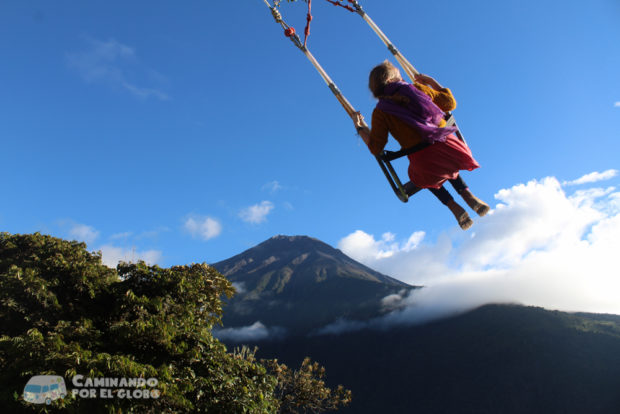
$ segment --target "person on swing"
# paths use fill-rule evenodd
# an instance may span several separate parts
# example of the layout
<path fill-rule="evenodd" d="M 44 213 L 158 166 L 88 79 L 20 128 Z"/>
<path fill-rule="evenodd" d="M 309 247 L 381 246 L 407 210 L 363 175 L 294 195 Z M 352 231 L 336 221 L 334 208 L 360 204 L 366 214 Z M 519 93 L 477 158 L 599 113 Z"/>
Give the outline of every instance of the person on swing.
<path fill-rule="evenodd" d="M 410 161 L 408 172 L 411 183 L 420 188 L 428 188 L 454 215 L 460 227 L 465 231 L 474 223 L 466 212 L 443 186 L 444 181 L 449 182 L 472 210 L 482 217 L 490 210 L 489 206 L 474 195 L 459 174 L 460 169 L 471 171 L 479 167 L 467 145 L 455 136 L 456 127 L 446 127 L 445 113 L 456 108 L 456 102 L 450 90 L 441 86 L 438 82 L 429 76 L 421 74 L 416 75 L 413 84 L 404 82 L 398 69 L 387 60 L 371 70 L 369 78 L 369 88 L 378 102 L 372 114 L 371 129 L 363 126 L 364 117 L 358 111 L 353 118 L 357 131 L 374 155 L 380 154 L 387 143 L 389 133 L 398 141 L 402 148 L 408 148 L 424 142 L 434 144 L 407 156 Z"/>

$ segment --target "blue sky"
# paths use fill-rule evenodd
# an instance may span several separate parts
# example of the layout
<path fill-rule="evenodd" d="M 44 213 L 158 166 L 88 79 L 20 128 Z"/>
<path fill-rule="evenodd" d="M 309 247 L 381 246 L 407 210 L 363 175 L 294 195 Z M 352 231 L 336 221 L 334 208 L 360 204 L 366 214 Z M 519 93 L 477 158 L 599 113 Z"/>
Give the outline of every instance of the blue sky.
<path fill-rule="evenodd" d="M 41 232 L 86 241 L 92 250 L 102 250 L 107 260 L 142 258 L 165 266 L 223 260 L 277 234 L 306 234 L 347 250 L 351 255 L 381 268 L 377 258 L 405 251 L 415 245 L 440 246 L 447 238 L 452 251 L 466 251 L 476 236 L 513 246 L 523 227 L 503 232 L 517 216 L 499 215 L 478 219 L 469 233 L 459 231 L 452 216 L 429 192 L 422 192 L 406 205 L 397 200 L 346 114 L 306 59 L 283 35 L 262 0 L 211 2 L 133 2 L 15 1 L 0 2 L 0 130 L 3 179 L 0 183 L 0 230 L 15 233 Z M 575 1 L 506 1 L 382 2 L 362 1 L 365 10 L 417 69 L 451 88 L 459 103 L 455 115 L 482 169 L 462 174 L 474 192 L 498 210 L 500 204 L 527 217 L 514 195 L 522 188 L 560 193 L 572 203 L 583 203 L 582 191 L 601 215 L 584 221 L 574 237 L 577 243 L 592 237 L 591 229 L 606 219 L 615 220 L 619 179 L 620 63 L 620 3 L 614 0 Z M 316 0 L 309 48 L 352 104 L 369 118 L 374 102 L 366 86 L 368 71 L 390 54 L 359 16 Z M 282 4 L 283 13 L 300 32 L 304 27 L 305 4 Z M 558 240 L 533 237 L 532 243 L 517 249 L 519 258 Z M 502 257 L 490 264 L 476 251 L 479 269 L 506 265 Z M 354 248 L 357 234 L 378 257 Z M 469 267 L 469 261 L 446 257 L 445 263 L 458 263 L 459 269 Z M 497 217 L 505 217 L 496 235 L 488 223 L 497 223 Z M 616 245 L 618 238 L 612 238 L 605 246 Z M 399 276 L 413 283 L 416 277 Z M 581 184 L 570 182 L 587 176 Z"/>

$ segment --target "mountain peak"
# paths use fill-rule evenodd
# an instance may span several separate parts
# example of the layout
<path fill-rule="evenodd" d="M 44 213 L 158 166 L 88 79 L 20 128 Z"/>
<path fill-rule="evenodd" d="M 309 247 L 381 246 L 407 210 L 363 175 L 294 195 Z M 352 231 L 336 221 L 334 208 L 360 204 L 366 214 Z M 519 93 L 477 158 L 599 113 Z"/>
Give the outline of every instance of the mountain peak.
<path fill-rule="evenodd" d="M 265 246 L 284 248 L 289 248 L 298 249 L 302 248 L 311 249 L 330 249 L 337 250 L 318 239 L 304 235 L 295 235 L 291 236 L 287 235 L 276 235 L 261 243 L 255 247 Z"/>
<path fill-rule="evenodd" d="M 293 236 L 277 235 L 229 259 L 213 264 L 216 269 L 235 284 L 238 292 L 230 301 L 223 318 L 225 325 L 248 326 L 259 320 L 264 324 L 300 329 L 316 328 L 342 317 L 364 317 L 375 316 L 381 312 L 381 299 L 388 295 L 416 288 L 405 283 L 380 273 L 352 259 L 339 250 L 315 238 L 301 235 Z"/>
<path fill-rule="evenodd" d="M 269 239 L 266 241 L 274 240 L 272 241 L 282 240 L 287 241 L 294 242 L 302 240 L 320 241 L 317 239 L 308 236 L 302 235 L 296 235 L 292 236 L 284 235 L 276 235 L 274 236 L 273 236 Z"/>
<path fill-rule="evenodd" d="M 307 276 L 309 267 L 315 270 L 311 273 L 322 273 L 326 278 L 337 277 L 352 278 L 405 287 L 409 285 L 373 270 L 347 256 L 341 251 L 315 238 L 301 235 L 292 236 L 276 235 L 256 246 L 226 260 L 217 263 L 212 265 L 225 276 L 235 283 L 240 279 L 251 279 L 256 277 L 247 275 L 258 273 L 260 269 L 265 273 L 284 270 L 298 277 Z M 299 266 L 304 262 L 303 266 Z"/>

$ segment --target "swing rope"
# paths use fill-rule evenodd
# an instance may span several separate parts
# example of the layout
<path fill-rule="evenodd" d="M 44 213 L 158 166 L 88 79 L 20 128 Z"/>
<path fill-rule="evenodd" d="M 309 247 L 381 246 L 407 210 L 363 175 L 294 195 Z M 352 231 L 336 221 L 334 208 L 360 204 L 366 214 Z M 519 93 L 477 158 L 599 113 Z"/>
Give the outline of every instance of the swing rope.
<path fill-rule="evenodd" d="M 311 0 L 308 0 L 308 8 L 306 20 L 306 25 L 304 31 L 304 47 L 307 47 L 307 40 L 309 36 L 310 32 L 310 24 L 313 18 L 313 17 L 311 13 Z"/>
<path fill-rule="evenodd" d="M 351 7 L 340 3 L 344 0 L 325 0 L 330 3 L 340 6 L 350 11 L 355 12 L 360 15 L 378 36 L 388 49 L 394 56 L 412 82 L 414 82 L 416 75 L 420 73 L 400 52 L 372 19 L 368 15 L 362 8 L 357 0 L 346 0 L 353 6 Z M 448 111 L 446 118 L 446 126 L 458 126 L 452 113 Z M 466 142 L 464 137 L 459 129 L 457 129 L 456 135 L 462 142 Z"/>
<path fill-rule="evenodd" d="M 339 6 L 343 8 L 352 12 L 356 12 L 356 10 L 352 7 L 341 3 L 340 1 L 336 0 L 325 0 L 328 2 L 336 6 Z M 350 0 L 349 2 L 351 2 Z"/>
<path fill-rule="evenodd" d="M 351 118 L 353 118 L 357 111 L 355 109 L 339 90 L 334 82 L 329 76 L 316 59 L 310 52 L 306 45 L 302 43 L 294 28 L 286 23 L 278 9 L 279 1 L 274 3 L 272 7 L 268 0 L 263 0 L 265 4 L 269 7 L 273 16 L 277 23 L 281 25 L 285 30 L 285 36 L 289 38 L 304 54 L 315 68 L 320 75 Z M 309 33 L 309 23 L 312 19 L 309 11 L 307 19 L 307 27 L 306 31 Z"/>
<path fill-rule="evenodd" d="M 337 5 L 350 11 L 355 12 L 361 16 L 387 47 L 390 52 L 392 53 L 412 82 L 414 81 L 415 77 L 419 72 L 415 68 L 398 50 L 376 24 L 365 12 L 357 0 L 347 0 L 352 6 L 345 5 L 340 2 L 344 0 L 327 0 L 329 3 Z"/>
<path fill-rule="evenodd" d="M 280 12 L 278 9 L 280 1 L 275 1 L 273 7 L 269 4 L 268 0 L 263 0 L 269 8 L 275 21 L 284 29 L 284 33 L 286 37 L 289 37 L 298 48 L 302 49 L 307 47 L 307 42 L 310 32 L 310 24 L 313 18 L 311 11 L 311 0 L 307 0 L 308 5 L 308 9 L 306 17 L 306 25 L 304 31 L 304 41 L 302 45 L 301 40 L 296 36 L 296 31 L 293 27 L 289 25 L 284 21 Z"/>
<path fill-rule="evenodd" d="M 312 19 L 311 12 L 311 0 L 308 0 L 308 11 L 306 20 L 305 37 L 304 42 L 302 43 L 294 28 L 286 23 L 278 9 L 277 9 L 281 0 L 275 0 L 272 7 L 268 0 L 263 0 L 269 9 L 276 22 L 284 29 L 284 34 L 301 50 L 318 72 L 342 106 L 350 117 L 354 120 L 357 113 L 355 109 L 339 90 L 333 81 L 310 52 L 307 46 L 307 40 L 310 30 L 310 23 Z M 395 171 L 389 161 L 398 157 L 384 160 L 379 156 L 374 156 L 386 177 L 393 191 L 401 201 L 406 202 L 410 195 L 420 190 L 416 187 L 411 187 L 405 188 L 412 183 L 408 183 L 404 187 Z M 331 3 L 339 6 L 351 11 L 361 12 L 361 8 L 356 0 L 347 0 L 355 6 L 356 10 L 353 10 L 350 6 L 342 4 L 338 1 L 334 2 L 327 0 Z M 367 123 L 362 120 L 362 127 L 368 128 Z"/>
<path fill-rule="evenodd" d="M 419 72 L 415 68 L 398 50 L 385 34 L 381 30 L 375 22 L 365 12 L 357 0 L 346 0 L 350 5 L 344 3 L 344 0 L 325 0 L 330 4 L 358 14 L 362 17 L 387 47 L 390 52 L 392 53 L 412 82 L 414 81 L 415 77 Z M 295 34 L 295 29 L 284 22 L 278 9 L 279 5 L 282 0 L 274 0 L 274 7 L 269 4 L 268 0 L 263 0 L 270 9 L 276 21 L 285 29 L 285 33 L 287 37 L 293 37 Z M 313 18 L 311 11 L 311 0 L 305 0 L 308 5 L 308 10 L 306 18 L 306 26 L 304 32 L 304 42 L 293 40 L 297 47 L 301 48 L 302 44 L 306 49 L 308 37 L 310 33 L 310 23 Z M 287 0 L 291 2 L 296 0 Z"/>

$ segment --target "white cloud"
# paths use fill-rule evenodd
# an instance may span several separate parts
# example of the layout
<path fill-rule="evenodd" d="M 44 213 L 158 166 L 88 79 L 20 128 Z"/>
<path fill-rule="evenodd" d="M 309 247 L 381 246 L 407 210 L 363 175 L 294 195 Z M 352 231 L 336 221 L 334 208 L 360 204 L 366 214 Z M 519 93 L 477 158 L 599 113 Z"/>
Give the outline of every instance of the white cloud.
<path fill-rule="evenodd" d="M 220 222 L 214 218 L 194 216 L 187 218 L 184 224 L 184 228 L 194 237 L 200 238 L 206 241 L 207 240 L 214 238 L 220 235 L 222 230 L 222 226 Z"/>
<path fill-rule="evenodd" d="M 135 238 L 139 240 L 142 239 L 151 239 L 159 237 L 162 233 L 169 232 L 170 230 L 171 229 L 165 226 L 161 226 L 157 228 L 156 229 L 143 231 L 140 233 L 135 235 Z"/>
<path fill-rule="evenodd" d="M 99 236 L 99 232 L 92 227 L 87 225 L 81 224 L 73 224 L 69 231 L 69 236 L 79 241 L 83 241 L 87 243 L 91 243 L 95 241 Z"/>
<path fill-rule="evenodd" d="M 487 303 L 519 303 L 567 311 L 582 311 L 620 314 L 620 267 L 615 259 L 620 248 L 620 193 L 612 189 L 590 188 L 570 194 L 565 193 L 557 179 L 550 177 L 500 190 L 495 197 L 499 201 L 490 214 L 479 220 L 468 233 L 455 229 L 453 234 L 444 233 L 434 241 L 421 243 L 418 235 L 410 247 L 407 241 L 399 244 L 394 239 L 383 237 L 379 240 L 359 230 L 342 239 L 339 246 L 346 254 L 377 270 L 412 284 L 426 285 L 401 301 L 395 297 L 385 299 L 385 306 L 408 305 L 403 309 L 397 310 L 382 320 L 395 323 L 420 321 L 437 316 L 465 310 Z"/>
<path fill-rule="evenodd" d="M 87 37 L 87 49 L 80 52 L 71 53 L 67 55 L 68 66 L 73 69 L 87 82 L 101 82 L 110 84 L 124 89 L 136 97 L 143 99 L 154 98 L 161 100 L 168 100 L 168 95 L 158 89 L 138 86 L 128 79 L 133 72 L 143 73 L 143 78 L 149 78 L 153 82 L 160 83 L 164 80 L 163 76 L 148 68 L 144 67 L 138 60 L 134 49 L 113 39 L 102 41 Z"/>
<path fill-rule="evenodd" d="M 110 238 L 111 240 L 126 239 L 132 236 L 134 234 L 131 232 L 122 232 L 120 233 L 116 233 L 110 236 Z"/>
<path fill-rule="evenodd" d="M 241 294 L 246 292 L 247 291 L 246 287 L 245 282 L 232 282 L 232 286 L 235 288 L 236 294 Z"/>
<path fill-rule="evenodd" d="M 614 103 L 614 107 L 620 107 L 620 101 L 618 101 Z"/>
<path fill-rule="evenodd" d="M 240 211 L 239 216 L 243 221 L 254 224 L 258 224 L 266 221 L 267 216 L 274 208 L 273 202 L 268 201 L 262 201 L 261 203 L 245 208 Z"/>
<path fill-rule="evenodd" d="M 276 327 L 268 328 L 259 321 L 258 321 L 253 324 L 248 326 L 236 328 L 213 329 L 213 335 L 217 338 L 224 341 L 238 342 L 253 341 L 258 341 L 266 339 L 274 339 L 283 335 L 284 333 L 283 328 Z"/>
<path fill-rule="evenodd" d="M 269 191 L 270 193 L 274 193 L 278 191 L 283 189 L 283 187 L 279 182 L 274 180 L 263 185 L 262 190 Z"/>
<path fill-rule="evenodd" d="M 338 243 L 338 248 L 348 255 L 359 261 L 368 262 L 376 262 L 393 256 L 401 252 L 407 252 L 413 250 L 421 243 L 425 236 L 425 232 L 421 231 L 415 232 L 409 237 L 407 241 L 401 244 L 395 241 L 395 235 L 389 232 L 383 234 L 381 240 L 375 240 L 373 236 L 366 233 L 361 230 L 358 230 L 344 238 Z"/>
<path fill-rule="evenodd" d="M 134 249 L 127 249 L 108 245 L 104 245 L 98 249 L 101 251 L 103 264 L 109 267 L 116 267 L 120 261 L 136 263 L 141 260 L 150 265 L 158 263 L 161 259 L 162 255 L 161 251 L 156 250 L 138 251 Z"/>
<path fill-rule="evenodd" d="M 315 335 L 328 335 L 333 334 L 335 335 L 360 330 L 371 326 L 373 322 L 361 321 L 356 321 L 343 319 L 339 319 L 316 331 Z"/>
<path fill-rule="evenodd" d="M 124 88 L 130 92 L 135 96 L 142 99 L 146 99 L 152 97 L 156 98 L 160 100 L 168 100 L 168 95 L 156 89 L 151 88 L 139 87 L 130 83 L 126 81 L 122 81 L 121 84 Z"/>
<path fill-rule="evenodd" d="M 386 297 L 382 298 L 381 303 L 382 310 L 387 311 L 391 311 L 403 308 L 406 304 L 405 300 L 408 292 L 406 289 L 402 289 L 400 292 L 386 296 Z"/>
<path fill-rule="evenodd" d="M 610 179 L 618 175 L 618 170 L 613 169 L 609 169 L 602 172 L 593 172 L 585 175 L 575 180 L 571 181 L 564 181 L 563 184 L 568 186 L 573 185 L 578 185 L 592 183 L 596 182 Z"/>

